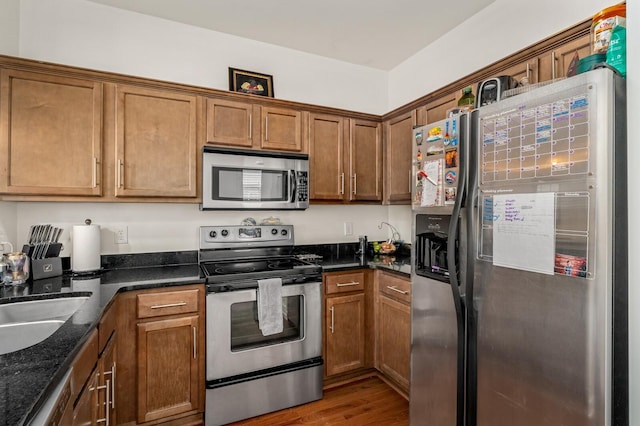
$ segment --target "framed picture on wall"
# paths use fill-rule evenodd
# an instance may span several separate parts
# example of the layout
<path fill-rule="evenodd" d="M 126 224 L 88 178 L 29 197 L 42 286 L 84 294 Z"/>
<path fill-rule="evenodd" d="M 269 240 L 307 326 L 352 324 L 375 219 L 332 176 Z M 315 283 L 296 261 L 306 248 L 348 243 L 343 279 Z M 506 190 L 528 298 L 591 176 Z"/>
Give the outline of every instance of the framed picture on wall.
<path fill-rule="evenodd" d="M 273 86 L 273 77 L 270 75 L 253 72 L 229 67 L 229 88 L 231 91 L 259 95 L 259 96 L 274 97 Z"/>

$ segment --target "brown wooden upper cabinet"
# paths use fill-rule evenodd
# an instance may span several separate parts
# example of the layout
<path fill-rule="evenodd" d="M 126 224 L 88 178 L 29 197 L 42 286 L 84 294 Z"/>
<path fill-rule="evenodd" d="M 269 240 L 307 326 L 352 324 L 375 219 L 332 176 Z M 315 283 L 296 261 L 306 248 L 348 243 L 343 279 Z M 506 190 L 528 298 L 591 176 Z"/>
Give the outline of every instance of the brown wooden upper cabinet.
<path fill-rule="evenodd" d="M 208 98 L 206 106 L 206 127 L 207 143 L 215 145 L 223 145 L 242 148 L 299 152 L 306 152 L 302 134 L 303 122 L 303 114 L 300 110 L 287 108 L 262 106 L 248 102 L 235 101 L 212 98 Z"/>
<path fill-rule="evenodd" d="M 580 59 L 587 57 L 591 54 L 591 44 L 590 35 L 586 34 L 559 47 L 549 53 L 540 56 L 542 74 L 540 81 L 553 80 L 551 79 L 566 77 L 569 65 L 576 53 Z"/>
<path fill-rule="evenodd" d="M 344 117 L 338 116 L 311 113 L 309 120 L 309 134 L 310 200 L 342 201 L 344 197 L 345 180 L 344 157 L 344 140 L 345 136 Z"/>
<path fill-rule="evenodd" d="M 404 204 L 410 203 L 411 197 L 411 190 L 410 186 L 411 178 L 411 172 L 413 128 L 416 124 L 417 116 L 415 109 L 402 115 L 393 118 L 385 122 L 385 182 L 384 199 L 386 203 L 391 204 L 399 203 Z"/>
<path fill-rule="evenodd" d="M 382 201 L 382 148 L 381 125 L 379 122 L 355 119 L 350 119 L 350 146 L 349 155 L 350 167 L 349 200 L 358 201 Z"/>
<path fill-rule="evenodd" d="M 310 199 L 314 200 L 347 202 L 352 201 L 380 201 L 382 197 L 382 174 L 381 125 L 377 122 L 353 119 L 340 116 L 311 113 L 309 119 Z"/>
<path fill-rule="evenodd" d="M 508 75 L 514 78 L 518 85 L 529 84 L 534 84 L 540 82 L 541 66 L 539 58 L 533 58 L 525 62 L 514 65 L 501 72 L 500 75 Z"/>
<path fill-rule="evenodd" d="M 446 118 L 446 112 L 450 109 L 456 107 L 458 100 L 461 95 L 461 91 L 455 91 L 433 100 L 417 110 L 417 125 L 423 125 L 435 122 Z M 473 86 L 474 94 L 476 88 Z"/>
<path fill-rule="evenodd" d="M 206 104 L 207 142 L 211 144 L 250 148 L 253 148 L 254 132 L 254 124 L 253 120 L 254 112 L 254 106 L 248 103 L 208 98 Z M 260 127 L 259 121 L 255 123 L 256 128 Z"/>
<path fill-rule="evenodd" d="M 196 126 L 197 96 L 180 92 L 125 85 L 118 85 L 116 89 L 116 145 L 115 196 L 152 197 L 197 197 L 196 182 L 197 144 Z"/>
<path fill-rule="evenodd" d="M 103 159 L 102 150 L 103 87 L 102 83 L 91 80 L 9 69 L 1 69 L 0 77 L 0 194 L 95 196 L 100 196 L 102 192 L 101 172 Z"/>
<path fill-rule="evenodd" d="M 305 151 L 302 138 L 302 113 L 300 110 L 276 107 L 271 107 L 261 106 L 261 129 L 260 148 L 267 150 L 279 150 L 301 152 Z"/>

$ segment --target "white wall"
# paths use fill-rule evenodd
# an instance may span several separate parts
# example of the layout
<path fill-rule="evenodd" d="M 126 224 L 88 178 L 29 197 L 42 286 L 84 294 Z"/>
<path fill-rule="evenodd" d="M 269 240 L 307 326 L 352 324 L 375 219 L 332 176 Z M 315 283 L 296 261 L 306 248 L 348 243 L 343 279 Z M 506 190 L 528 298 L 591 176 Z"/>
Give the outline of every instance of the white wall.
<path fill-rule="evenodd" d="M 228 66 L 273 75 L 276 98 L 379 114 L 386 112 L 386 98 L 387 76 L 386 72 L 305 53 L 118 9 L 82 0 L 21 0 L 20 29 L 20 56 L 40 60 L 219 89 L 228 90 Z"/>
<path fill-rule="evenodd" d="M 616 0 L 548 0 L 528 1 L 496 0 L 496 1 L 395 68 L 389 74 L 389 110 L 394 109 L 461 78 L 588 18 L 600 10 L 616 2 Z"/>
<path fill-rule="evenodd" d="M 18 227 L 17 222 L 17 203 L 11 202 L 0 201 L 0 242 L 10 242 L 16 249 L 18 248 L 17 231 Z"/>
<path fill-rule="evenodd" d="M 154 252 L 198 249 L 198 227 L 205 225 L 240 225 L 243 218 L 252 217 L 258 221 L 271 216 L 280 218 L 283 223 L 294 225 L 296 244 L 330 243 L 341 242 L 356 242 L 359 235 L 367 235 L 369 239 L 385 240 L 389 236 L 387 227 L 377 229 L 380 222 L 389 220 L 387 206 L 312 206 L 306 211 L 200 211 L 197 205 L 191 204 L 85 203 L 51 203 L 21 202 L 17 205 L 17 241 L 24 242 L 30 225 L 46 223 L 65 229 L 60 240 L 64 246 L 63 256 L 70 256 L 72 252 L 70 235 L 73 225 L 81 225 L 88 218 L 101 227 L 101 254 Z M 125 225 L 128 231 L 128 244 L 115 244 L 115 231 Z M 352 222 L 354 235 L 344 235 L 344 222 Z"/>
<path fill-rule="evenodd" d="M 19 22 L 20 0 L 2 0 L 0 15 L 0 52 L 8 55 L 17 56 L 19 53 Z"/>

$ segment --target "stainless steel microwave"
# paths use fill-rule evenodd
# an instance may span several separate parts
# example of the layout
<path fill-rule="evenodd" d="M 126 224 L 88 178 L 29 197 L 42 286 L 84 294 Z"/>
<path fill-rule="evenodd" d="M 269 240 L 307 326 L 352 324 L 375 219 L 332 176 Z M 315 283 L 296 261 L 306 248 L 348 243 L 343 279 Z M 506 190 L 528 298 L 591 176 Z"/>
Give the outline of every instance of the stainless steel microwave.
<path fill-rule="evenodd" d="M 212 147 L 204 146 L 203 151 L 202 171 L 202 210 L 303 210 L 309 207 L 308 182 L 309 163 L 307 154 L 286 153 Z"/>

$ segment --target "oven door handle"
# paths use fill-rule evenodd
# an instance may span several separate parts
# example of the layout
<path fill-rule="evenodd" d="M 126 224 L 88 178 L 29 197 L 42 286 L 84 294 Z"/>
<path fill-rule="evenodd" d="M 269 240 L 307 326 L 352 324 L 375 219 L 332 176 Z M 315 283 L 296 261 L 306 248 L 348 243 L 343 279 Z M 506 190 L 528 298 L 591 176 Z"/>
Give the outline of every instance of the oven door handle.
<path fill-rule="evenodd" d="M 290 197 L 291 203 L 295 203 L 296 193 L 296 174 L 295 170 L 290 170 Z"/>

